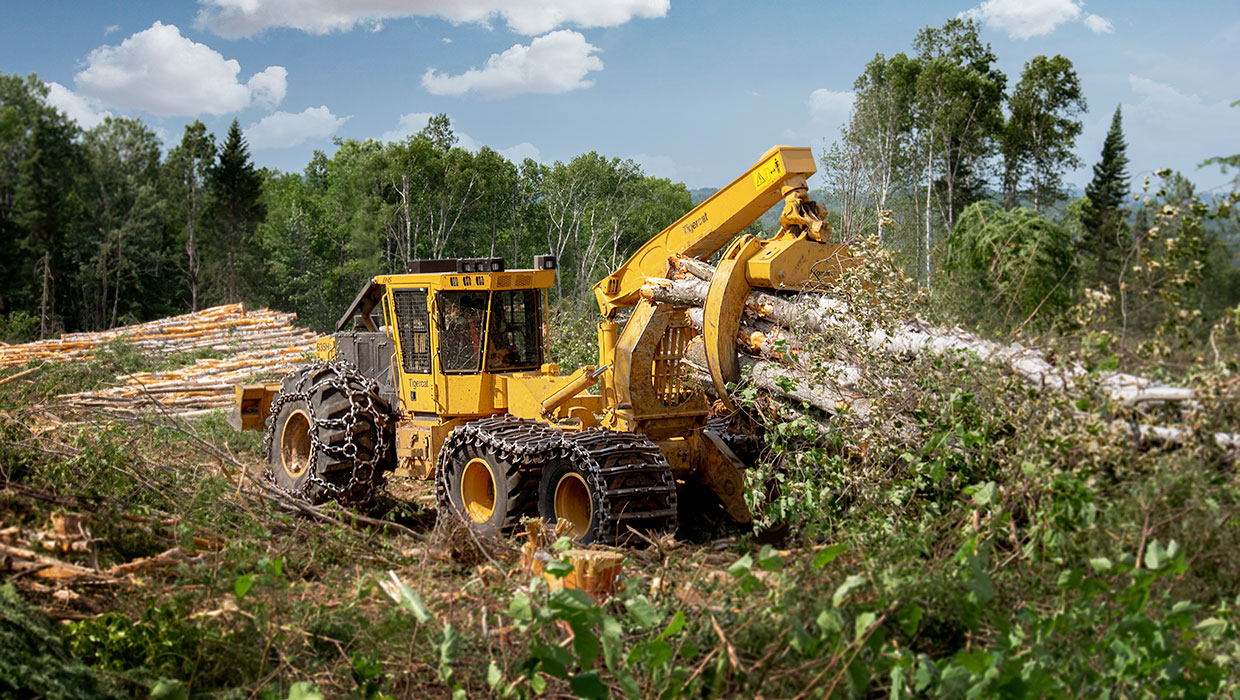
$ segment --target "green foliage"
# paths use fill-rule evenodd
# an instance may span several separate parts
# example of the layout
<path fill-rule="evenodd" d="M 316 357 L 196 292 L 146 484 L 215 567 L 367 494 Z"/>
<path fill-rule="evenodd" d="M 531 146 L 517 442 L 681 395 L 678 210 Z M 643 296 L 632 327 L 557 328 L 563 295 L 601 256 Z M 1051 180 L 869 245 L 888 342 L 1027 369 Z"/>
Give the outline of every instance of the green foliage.
<path fill-rule="evenodd" d="M 0 317 L 0 341 L 12 344 L 28 342 L 37 338 L 39 326 L 39 318 L 24 311 L 15 311 Z"/>
<path fill-rule="evenodd" d="M 1071 305 L 1076 287 L 1073 241 L 1064 229 L 1033 211 L 1022 207 L 1006 211 L 988 201 L 973 204 L 963 212 L 944 246 L 943 269 L 947 279 L 936 291 L 936 300 L 973 320 L 1001 327 L 1024 325 L 1026 320 L 1039 313 L 1042 319 L 1054 319 Z"/>
<path fill-rule="evenodd" d="M 1039 211 L 1063 197 L 1062 174 L 1068 169 L 1077 167 L 1081 164 L 1073 149 L 1077 137 L 1082 132 L 1082 123 L 1077 117 L 1086 110 L 1086 101 L 1072 62 L 1063 56 L 1038 56 L 1026 63 L 1020 79 L 1008 101 L 1009 115 L 1002 132 L 1001 141 L 1004 164 L 1004 202 L 1009 208 L 1015 205 L 1022 182 L 1027 181 L 1026 191 L 1031 198 L 1034 210 Z"/>
<path fill-rule="evenodd" d="M 598 365 L 597 310 L 582 302 L 564 300 L 553 305 L 549 313 L 548 325 L 551 361 L 559 363 L 563 372 L 571 372 L 584 365 Z"/>
<path fill-rule="evenodd" d="M 120 693 L 106 677 L 77 655 L 71 644 L 67 649 L 59 633 L 39 608 L 24 601 L 11 583 L 0 585 L 0 667 L 0 694 L 17 697 L 88 698 L 119 697 Z"/>
<path fill-rule="evenodd" d="M 72 656 L 93 668 L 116 674 L 123 674 L 144 685 L 151 685 L 162 678 L 187 679 L 193 675 L 205 640 L 204 632 L 188 619 L 188 611 L 174 603 L 148 608 L 137 622 L 117 613 L 106 613 L 98 617 L 70 624 L 65 633 L 67 647 Z"/>

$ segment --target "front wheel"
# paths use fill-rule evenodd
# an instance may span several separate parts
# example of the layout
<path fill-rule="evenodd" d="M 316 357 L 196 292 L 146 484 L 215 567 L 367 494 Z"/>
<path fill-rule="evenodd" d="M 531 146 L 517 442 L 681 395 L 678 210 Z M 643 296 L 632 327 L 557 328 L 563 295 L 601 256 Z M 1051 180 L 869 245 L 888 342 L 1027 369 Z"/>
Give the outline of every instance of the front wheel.
<path fill-rule="evenodd" d="M 394 424 L 388 404 L 378 396 L 377 387 L 348 363 L 314 363 L 288 375 L 272 405 L 272 415 L 264 442 L 270 478 L 277 487 L 289 494 L 316 503 L 332 499 L 353 505 L 366 506 L 381 491 L 393 462 Z"/>

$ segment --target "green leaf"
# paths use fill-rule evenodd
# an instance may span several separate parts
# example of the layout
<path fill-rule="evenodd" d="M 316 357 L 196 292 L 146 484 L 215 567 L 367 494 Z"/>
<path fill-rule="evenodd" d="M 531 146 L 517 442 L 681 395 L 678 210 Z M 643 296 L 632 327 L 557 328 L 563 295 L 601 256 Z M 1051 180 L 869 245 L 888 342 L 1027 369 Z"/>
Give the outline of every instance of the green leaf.
<path fill-rule="evenodd" d="M 835 591 L 832 598 L 834 607 L 839 607 L 850 594 L 854 590 L 866 584 L 866 578 L 861 575 L 854 574 L 849 576 Z"/>
<path fill-rule="evenodd" d="M 581 623 L 571 624 L 573 632 L 573 648 L 578 658 L 578 665 L 583 668 L 589 668 L 593 666 L 600 652 L 600 642 L 590 625 Z"/>
<path fill-rule="evenodd" d="M 897 619 L 903 632 L 910 637 L 916 634 L 923 616 L 923 609 L 918 603 L 907 603 L 899 608 L 897 615 Z"/>
<path fill-rule="evenodd" d="M 590 671 L 574 675 L 569 681 L 571 690 L 580 697 L 589 698 L 605 698 L 609 696 L 609 688 L 600 680 L 596 671 Z"/>
<path fill-rule="evenodd" d="M 503 681 L 503 675 L 501 670 L 493 659 L 489 665 L 486 678 L 489 687 L 494 689 Z"/>
<path fill-rule="evenodd" d="M 234 585 L 234 591 L 237 598 L 242 598 L 246 595 L 253 585 L 254 575 L 252 574 L 246 574 L 238 578 Z"/>
<path fill-rule="evenodd" d="M 626 600 L 625 604 L 630 614 L 636 623 L 639 629 L 646 629 L 659 623 L 663 619 L 664 615 L 658 611 L 648 599 L 644 596 L 639 595 Z"/>
<path fill-rule="evenodd" d="M 456 658 L 460 646 L 461 634 L 449 623 L 445 623 L 443 630 L 443 638 L 439 646 L 440 663 L 439 668 L 439 676 L 441 681 L 447 682 L 452 674 L 452 665 Z"/>
<path fill-rule="evenodd" d="M 684 627 L 685 621 L 685 616 L 682 610 L 678 610 L 674 615 L 671 621 L 665 629 L 657 638 L 661 640 L 676 634 Z"/>
<path fill-rule="evenodd" d="M 311 682 L 307 681 L 300 681 L 293 684 L 290 688 L 287 700 L 323 700 L 323 696 L 318 686 Z"/>
<path fill-rule="evenodd" d="M 530 646 L 530 653 L 541 662 L 543 670 L 551 676 L 562 679 L 568 679 L 568 668 L 573 662 L 573 654 L 561 646 L 538 643 Z"/>
<path fill-rule="evenodd" d="M 763 546 L 759 553 L 757 563 L 760 568 L 768 571 L 772 571 L 780 568 L 783 564 L 783 556 L 776 551 L 770 544 Z"/>
<path fill-rule="evenodd" d="M 658 668 L 666 665 L 672 656 L 672 647 L 668 642 L 660 640 L 655 640 L 650 642 L 646 645 L 644 650 L 647 662 L 651 668 Z"/>
<path fill-rule="evenodd" d="M 727 572 L 732 576 L 738 578 L 743 576 L 749 572 L 753 564 L 753 559 L 748 553 L 738 559 L 728 567 Z"/>
<path fill-rule="evenodd" d="M 1193 628 L 1207 636 L 1216 637 L 1225 632 L 1228 626 L 1226 621 L 1216 617 L 1209 617 L 1197 623 Z"/>
<path fill-rule="evenodd" d="M 854 639 L 860 639 L 871 626 L 873 625 L 877 618 L 877 614 L 871 611 L 863 613 L 856 618 L 854 622 Z"/>
<path fill-rule="evenodd" d="M 523 593 L 519 593 L 514 596 L 509 605 L 508 613 L 517 623 L 529 623 L 533 617 L 531 602 L 528 596 Z"/>
<path fill-rule="evenodd" d="M 1151 570 L 1159 570 L 1169 559 L 1168 553 L 1156 538 L 1148 546 L 1145 553 L 1145 566 Z"/>
<path fill-rule="evenodd" d="M 841 543 L 826 546 L 817 552 L 812 561 L 812 566 L 816 568 L 822 568 L 826 566 L 836 559 L 839 555 L 848 550 L 848 545 Z"/>
<path fill-rule="evenodd" d="M 399 602 L 402 607 L 412 614 L 419 623 L 426 623 L 432 621 L 432 616 L 429 612 L 419 594 L 401 580 L 394 573 L 390 576 L 395 583 L 400 598 Z"/>
<path fill-rule="evenodd" d="M 571 564 L 558 560 L 552 560 L 545 565 L 545 571 L 555 577 L 561 579 L 566 577 L 573 572 L 574 568 Z"/>
<path fill-rule="evenodd" d="M 1113 564 L 1109 558 L 1105 557 L 1098 557 L 1089 559 L 1089 563 L 1094 570 L 1099 573 L 1104 573 L 1109 571 L 1113 568 Z"/>
<path fill-rule="evenodd" d="M 155 684 L 150 693 L 151 700 L 188 700 L 188 689 L 182 681 L 171 679 L 162 679 Z"/>
<path fill-rule="evenodd" d="M 552 609 L 567 613 L 576 613 L 594 608 L 594 603 L 588 594 L 576 589 L 569 589 L 565 588 L 551 594 L 548 599 L 548 606 Z"/>
<path fill-rule="evenodd" d="M 601 639 L 605 664 L 614 672 L 620 668 L 624 649 L 622 639 L 623 629 L 618 621 L 609 615 L 605 615 L 602 620 L 601 626 L 602 632 Z"/>
<path fill-rule="evenodd" d="M 965 491 L 971 490 L 972 497 L 974 504 L 980 507 L 987 507 L 995 501 L 997 494 L 997 484 L 992 481 L 988 481 L 981 484 L 975 485 Z"/>

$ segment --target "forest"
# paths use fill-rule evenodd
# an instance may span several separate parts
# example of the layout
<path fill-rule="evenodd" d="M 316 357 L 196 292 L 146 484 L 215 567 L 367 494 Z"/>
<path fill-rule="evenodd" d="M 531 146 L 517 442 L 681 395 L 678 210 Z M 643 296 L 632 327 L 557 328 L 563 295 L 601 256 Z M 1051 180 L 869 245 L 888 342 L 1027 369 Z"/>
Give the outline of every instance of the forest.
<path fill-rule="evenodd" d="M 0 83 L 2 170 L 0 177 L 1 272 L 0 319 L 7 342 L 52 336 L 63 331 L 96 330 L 236 301 L 296 312 L 311 327 L 323 332 L 368 276 L 402 270 L 410 259 L 504 255 L 514 267 L 548 251 L 562 260 L 555 296 L 578 300 L 642 241 L 690 208 L 690 194 L 683 184 L 646 176 L 635 162 L 587 152 L 565 163 L 511 162 L 487 146 L 473 153 L 459 147 L 446 114 L 433 118 L 422 131 L 402 142 L 340 140 L 331 157 L 318 151 L 300 174 L 256 169 L 238 123 L 219 139 L 198 122 L 186 126 L 179 142 L 165 145 L 140 119 L 112 118 L 86 132 L 45 103 L 46 87 L 34 76 L 4 75 Z M 971 22 L 955 20 L 917 33 L 912 54 L 876 55 L 856 81 L 856 106 L 849 124 L 821 156 L 824 185 L 819 193 L 832 205 L 835 236 L 844 242 L 875 235 L 923 288 L 1012 284 L 999 269 L 1019 265 L 1029 247 L 1039 251 L 1021 294 L 1025 300 L 1050 291 L 1040 273 L 1059 274 L 1045 319 L 1089 288 L 1159 287 L 1167 273 L 1134 275 L 1139 259 L 1167 254 L 1147 235 L 1161 206 L 1205 206 L 1224 200 L 1229 192 L 1198 193 L 1186 174 L 1159 171 L 1132 201 L 1120 107 L 1083 197 L 1072 197 L 1062 176 L 1080 164 L 1074 148 L 1087 102 L 1069 58 L 1036 56 L 1011 87 Z M 1201 262 L 1196 297 L 1183 303 L 1211 318 L 1240 301 L 1240 239 L 1226 216 L 1202 216 L 1200 230 L 1181 237 L 1172 257 Z M 970 277 L 983 239 L 1025 230 L 986 280 Z"/>
<path fill-rule="evenodd" d="M 677 532 L 624 551 L 624 588 L 606 601 L 530 581 L 517 564 L 520 541 L 482 542 L 436 519 L 433 498 L 396 478 L 370 513 L 292 504 L 251 476 L 264 461 L 261 435 L 232 433 L 220 412 L 193 418 L 69 409 L 63 398 L 228 355 L 217 350 L 151 353 L 120 336 L 89 358 L 0 369 L 0 694 L 53 697 L 1101 697 L 1237 697 L 1240 692 L 1239 454 L 1226 436 L 1240 434 L 1240 182 L 1200 192 L 1187 172 L 1131 172 L 1121 106 L 1089 104 L 1070 58 L 1038 56 L 1009 78 L 973 20 L 955 19 L 919 30 L 907 51 L 875 55 L 858 74 L 851 119 L 817 156 L 833 240 L 848 243 L 866 261 L 822 293 L 848 309 L 848 326 L 787 324 L 791 332 L 766 356 L 797 367 L 799 386 L 785 375 L 765 387 L 752 375 L 734 388 L 739 418 L 759 436 L 745 480 L 756 529 L 712 515 L 682 522 Z M 0 339 L 5 345 L 130 325 L 233 303 L 297 314 L 297 325 L 327 333 L 367 279 L 423 258 L 501 256 L 518 268 L 544 252 L 559 256 L 551 329 L 553 358 L 569 369 L 595 361 L 592 285 L 708 193 L 645 174 L 636 162 L 589 152 L 565 162 L 510 161 L 491 148 L 462 149 L 445 114 L 402 142 L 341 140 L 294 173 L 257 168 L 238 122 L 218 137 L 196 121 L 168 144 L 138 118 L 111 118 L 87 131 L 49 105 L 38 76 L 0 75 Z M 968 352 L 893 353 L 857 338 L 930 328 L 1020 351 L 1033 347 L 1049 367 L 1077 369 L 1070 387 L 1054 390 Z M 1139 402 L 1115 396 L 1107 382 L 1119 372 L 1151 378 L 1192 398 Z M 852 383 L 866 407 L 807 399 L 799 390 L 838 382 L 838 367 L 859 368 Z M 1087 109 L 1113 115 L 1101 152 L 1084 164 L 1075 150 Z M 1213 176 L 1240 168 L 1220 134 L 1216 156 L 1200 166 Z M 780 224 L 770 213 L 747 232 L 771 236 Z M 1089 165 L 1088 183 L 1065 179 Z"/>

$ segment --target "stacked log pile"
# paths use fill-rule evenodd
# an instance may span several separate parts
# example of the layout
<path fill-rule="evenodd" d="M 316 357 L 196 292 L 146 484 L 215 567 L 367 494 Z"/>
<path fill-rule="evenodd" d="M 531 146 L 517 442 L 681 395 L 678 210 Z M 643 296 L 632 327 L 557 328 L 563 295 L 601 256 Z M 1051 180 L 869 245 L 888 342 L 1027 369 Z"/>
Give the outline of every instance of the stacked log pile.
<path fill-rule="evenodd" d="M 312 352 L 318 336 L 310 330 L 293 326 L 297 315 L 267 310 L 246 311 L 241 304 L 230 304 L 188 314 L 100 332 L 67 334 L 57 339 L 0 347 L 0 370 L 20 366 L 35 360 L 65 362 L 95 358 L 106 344 L 119 340 L 143 353 L 170 354 L 209 350 L 225 355 L 221 358 L 206 358 L 170 371 L 118 375 L 116 386 L 104 390 L 64 395 L 58 398 L 69 408 L 128 413 L 144 409 L 158 409 L 181 415 L 195 415 L 231 406 L 234 385 L 262 376 L 278 377 L 304 361 L 307 353 Z"/>
<path fill-rule="evenodd" d="M 907 357 L 925 353 L 937 354 L 962 353 L 1005 368 L 1037 390 L 1080 395 L 1086 383 L 1095 385 L 1120 406 L 1140 414 L 1143 409 L 1175 403 L 1188 415 L 1200 409 L 1193 390 L 1122 372 L 1091 373 L 1077 362 L 1056 363 L 1043 351 L 1016 343 L 1002 344 L 977 337 L 959 328 L 938 327 L 916 318 L 902 320 L 893 327 L 868 327 L 860 323 L 844 301 L 811 291 L 790 298 L 756 291 L 749 294 L 737 339 L 742 368 L 747 368 L 748 381 L 769 394 L 801 404 L 806 403 L 831 416 L 845 411 L 863 419 L 873 408 L 873 400 L 887 384 L 864 367 L 837 362 L 829 366 L 808 366 L 810 353 L 798 351 L 815 346 L 825 332 L 855 348 Z M 673 260 L 677 271 L 671 279 L 648 279 L 640 293 L 647 299 L 689 307 L 689 320 L 700 332 L 703 326 L 703 309 L 714 268 L 695 259 Z M 1119 421 L 1117 428 L 1136 432 L 1143 441 L 1174 445 L 1188 438 L 1192 428 Z M 689 347 L 685 356 L 707 394 L 715 394 L 699 336 Z M 1240 433 L 1219 433 L 1210 436 L 1220 448 L 1240 456 Z"/>

